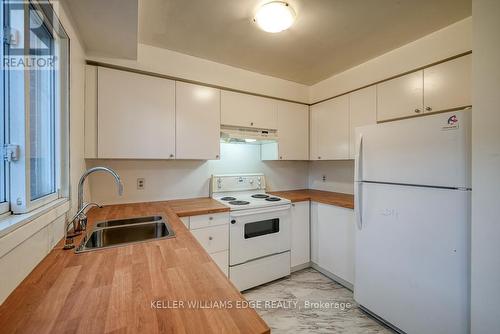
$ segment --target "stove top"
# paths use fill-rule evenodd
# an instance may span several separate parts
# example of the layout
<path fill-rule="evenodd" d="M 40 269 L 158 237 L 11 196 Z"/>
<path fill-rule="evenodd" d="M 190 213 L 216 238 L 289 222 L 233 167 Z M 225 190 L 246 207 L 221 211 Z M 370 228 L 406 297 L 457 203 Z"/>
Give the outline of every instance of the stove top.
<path fill-rule="evenodd" d="M 263 193 L 245 192 L 238 192 L 240 193 L 235 193 L 220 195 L 214 194 L 213 197 L 214 199 L 219 201 L 223 204 L 230 207 L 231 211 L 238 210 L 251 209 L 265 207 L 284 205 L 291 203 L 291 201 L 283 198 L 278 197 Z"/>
<path fill-rule="evenodd" d="M 266 185 L 264 174 L 260 173 L 255 174 L 237 174 L 213 175 L 211 179 L 211 197 L 230 207 L 231 211 L 238 210 L 243 210 L 274 206 L 287 205 L 292 201 L 275 196 L 270 195 L 265 193 Z"/>

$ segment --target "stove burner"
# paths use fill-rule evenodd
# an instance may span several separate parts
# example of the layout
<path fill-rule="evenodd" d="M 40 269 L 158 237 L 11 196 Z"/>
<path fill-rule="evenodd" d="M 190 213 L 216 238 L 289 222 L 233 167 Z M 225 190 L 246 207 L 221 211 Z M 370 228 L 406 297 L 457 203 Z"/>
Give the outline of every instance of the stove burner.
<path fill-rule="evenodd" d="M 261 199 L 265 199 L 270 197 L 269 195 L 263 194 L 256 194 L 251 196 L 252 198 Z"/>
<path fill-rule="evenodd" d="M 219 200 L 226 201 L 234 201 L 237 199 L 234 197 L 223 197 Z"/>
<path fill-rule="evenodd" d="M 234 205 L 247 205 L 251 203 L 247 201 L 240 201 L 236 200 L 234 201 L 230 201 L 229 204 Z"/>
<path fill-rule="evenodd" d="M 273 202 L 280 201 L 281 199 L 277 197 L 271 197 L 264 199 L 267 201 Z"/>

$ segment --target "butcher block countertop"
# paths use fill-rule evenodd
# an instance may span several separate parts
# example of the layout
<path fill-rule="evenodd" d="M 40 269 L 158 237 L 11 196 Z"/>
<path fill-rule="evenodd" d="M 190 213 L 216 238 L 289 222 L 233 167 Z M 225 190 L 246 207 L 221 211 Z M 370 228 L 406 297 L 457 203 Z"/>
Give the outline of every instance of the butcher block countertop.
<path fill-rule="evenodd" d="M 354 209 L 354 196 L 350 194 L 341 193 L 308 189 L 303 189 L 299 190 L 281 191 L 275 192 L 271 192 L 271 194 L 291 200 L 292 202 L 311 201 L 352 209 Z"/>
<path fill-rule="evenodd" d="M 112 219 L 161 214 L 166 218 L 176 234 L 175 238 L 131 244 L 125 246 L 78 254 L 70 250 L 62 250 L 62 240 L 16 289 L 0 307 L 0 332 L 5 333 L 259 333 L 270 333 L 269 328 L 253 309 L 245 306 L 245 299 L 225 276 L 202 247 L 180 221 L 178 215 L 190 215 L 225 211 L 229 210 L 210 198 L 201 199 L 107 206 L 101 209 L 93 209 L 89 214 L 89 229 L 97 221 Z M 75 245 L 81 243 L 77 238 Z"/>

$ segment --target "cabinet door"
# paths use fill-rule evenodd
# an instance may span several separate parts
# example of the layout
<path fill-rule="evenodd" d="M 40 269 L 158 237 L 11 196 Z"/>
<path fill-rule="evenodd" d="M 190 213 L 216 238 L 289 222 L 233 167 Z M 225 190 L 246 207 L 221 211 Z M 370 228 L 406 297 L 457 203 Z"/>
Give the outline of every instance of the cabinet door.
<path fill-rule="evenodd" d="M 377 87 L 377 120 L 382 121 L 417 115 L 423 111 L 423 71 L 418 71 L 378 84 Z"/>
<path fill-rule="evenodd" d="M 176 82 L 176 159 L 202 159 L 207 160 L 219 158 L 220 150 L 220 90 L 218 89 L 180 82 Z"/>
<path fill-rule="evenodd" d="M 279 141 L 278 145 L 279 151 L 279 160 L 309 160 L 309 131 L 308 127 L 309 119 L 309 107 L 306 105 L 279 101 L 278 106 L 278 131 Z"/>
<path fill-rule="evenodd" d="M 340 97 L 311 106 L 311 160 L 332 160 L 349 159 L 349 99 L 348 94 Z"/>
<path fill-rule="evenodd" d="M 359 90 L 349 94 L 349 120 L 350 124 L 349 129 L 350 136 L 349 145 L 349 155 L 351 159 L 355 159 L 355 128 L 361 126 L 375 124 L 376 122 L 376 107 L 377 101 L 376 86 L 372 86 Z"/>
<path fill-rule="evenodd" d="M 291 233 L 292 237 L 291 248 L 291 266 L 292 268 L 296 266 L 306 264 L 310 262 L 310 230 L 309 201 L 292 203 L 291 218 Z"/>
<path fill-rule="evenodd" d="M 160 159 L 169 159 L 175 157 L 175 81 L 123 71 L 98 67 L 98 158 Z"/>
<path fill-rule="evenodd" d="M 354 271 L 355 231 L 354 215 L 353 210 L 319 203 L 317 203 L 311 208 L 317 212 L 311 212 L 311 216 L 315 219 L 311 222 L 317 226 L 311 226 L 315 236 L 312 240 L 313 262 L 324 269 L 345 281 L 352 284 L 354 283 Z"/>
<path fill-rule="evenodd" d="M 461 107 L 469 106 L 472 104 L 471 99 L 471 73 L 472 67 L 471 60 L 472 56 L 468 55 L 433 66 L 424 70 L 424 100 L 425 112 L 429 112 L 445 110 Z"/>
<path fill-rule="evenodd" d="M 277 129 L 277 101 L 272 99 L 245 94 L 227 91 L 221 91 L 221 123 L 225 125 L 249 127 L 265 129 Z"/>

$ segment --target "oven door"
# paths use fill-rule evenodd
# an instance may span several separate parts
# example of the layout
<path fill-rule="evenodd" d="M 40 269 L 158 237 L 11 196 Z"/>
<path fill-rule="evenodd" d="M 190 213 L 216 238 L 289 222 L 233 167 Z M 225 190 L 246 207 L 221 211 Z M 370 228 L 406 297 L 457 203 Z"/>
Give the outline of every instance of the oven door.
<path fill-rule="evenodd" d="M 230 264 L 231 266 L 243 263 L 255 259 L 284 252 L 290 250 L 291 237 L 290 233 L 291 215 L 291 207 L 289 204 L 272 207 L 257 209 L 234 211 L 230 213 L 231 224 L 230 225 Z"/>

